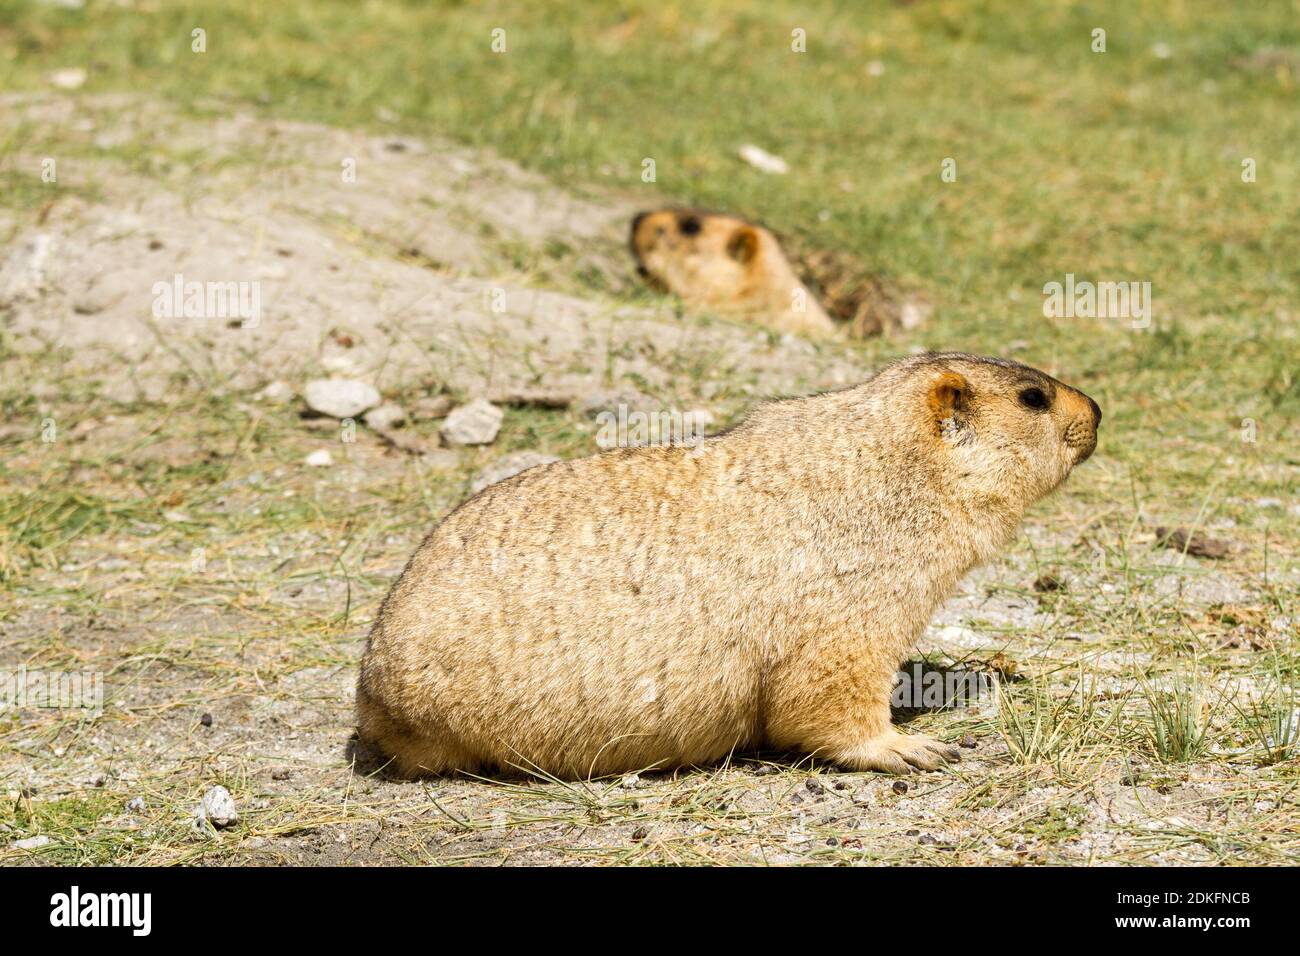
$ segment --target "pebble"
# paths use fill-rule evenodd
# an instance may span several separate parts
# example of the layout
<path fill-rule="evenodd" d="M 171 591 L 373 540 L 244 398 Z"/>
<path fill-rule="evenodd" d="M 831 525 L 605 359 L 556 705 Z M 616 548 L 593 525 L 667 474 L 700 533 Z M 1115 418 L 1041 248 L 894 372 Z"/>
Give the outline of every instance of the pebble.
<path fill-rule="evenodd" d="M 143 812 L 146 808 L 144 799 L 140 796 L 136 796 L 126 803 L 125 808 L 127 811 L 135 813 Z"/>
<path fill-rule="evenodd" d="M 293 398 L 294 392 L 291 386 L 284 382 L 279 380 L 270 382 L 254 396 L 258 400 L 278 404 L 287 402 Z"/>
<path fill-rule="evenodd" d="M 87 78 L 87 72 L 84 68 L 76 67 L 55 70 L 48 75 L 49 82 L 57 88 L 67 90 L 74 90 L 83 86 Z"/>
<path fill-rule="evenodd" d="M 976 739 L 970 734 L 965 734 L 961 739 L 959 745 L 964 748 L 971 749 L 975 748 L 977 745 Z"/>
<path fill-rule="evenodd" d="M 398 427 L 406 421 L 407 416 L 405 411 L 401 406 L 394 403 L 384 403 L 366 412 L 363 419 L 367 427 L 377 431 L 382 431 Z"/>
<path fill-rule="evenodd" d="M 892 785 L 893 792 L 900 795 L 908 793 L 909 788 L 907 782 L 901 781 L 895 781 Z"/>
<path fill-rule="evenodd" d="M 303 393 L 306 406 L 314 412 L 338 419 L 354 418 L 381 403 L 381 397 L 378 391 L 368 383 L 352 379 L 319 379 L 307 382 Z"/>
<path fill-rule="evenodd" d="M 206 792 L 194 814 L 197 822 L 209 821 L 215 828 L 224 828 L 238 822 L 238 813 L 234 799 L 225 787 L 219 785 L 211 788 Z"/>
<path fill-rule="evenodd" d="M 332 456 L 328 450 L 324 449 L 320 449 L 310 453 L 304 460 L 307 465 L 313 467 L 325 467 L 332 464 Z"/>
<path fill-rule="evenodd" d="M 10 844 L 11 848 L 22 850 L 33 850 L 50 844 L 54 842 L 52 838 L 46 835 L 36 836 L 16 841 Z"/>
<path fill-rule="evenodd" d="M 497 436 L 504 418 L 502 410 L 482 399 L 476 399 L 468 404 L 457 408 L 448 415 L 441 429 L 442 438 L 449 445 L 484 445 L 492 443 Z"/>
<path fill-rule="evenodd" d="M 780 157 L 770 153 L 753 144 L 743 144 L 738 151 L 740 158 L 753 167 L 769 174 L 783 175 L 789 172 L 789 165 Z"/>
<path fill-rule="evenodd" d="M 415 420 L 424 420 L 446 417 L 455 406 L 454 400 L 449 395 L 434 395 L 420 398 L 412 405 L 411 414 Z"/>

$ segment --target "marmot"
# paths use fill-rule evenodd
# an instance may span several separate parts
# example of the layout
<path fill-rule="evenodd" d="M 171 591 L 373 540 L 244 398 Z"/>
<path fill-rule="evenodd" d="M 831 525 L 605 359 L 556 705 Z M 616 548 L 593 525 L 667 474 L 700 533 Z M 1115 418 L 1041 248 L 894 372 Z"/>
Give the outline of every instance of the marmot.
<path fill-rule="evenodd" d="M 937 605 L 971 567 L 992 557 L 1011 538 L 1026 507 L 1055 488 L 1095 447 L 1101 411 L 1091 398 L 1032 367 L 960 353 L 931 353 L 897 362 L 860 386 L 762 405 L 737 427 L 689 445 L 624 448 L 532 468 L 467 500 L 425 538 L 381 606 L 362 661 L 357 694 L 360 739 L 379 748 L 401 775 L 514 770 L 572 778 L 712 762 L 730 753 L 761 748 L 807 751 L 848 769 L 898 772 L 933 769 L 958 755 L 953 747 L 891 726 L 890 695 L 896 672 Z"/>
<path fill-rule="evenodd" d="M 639 274 L 655 287 L 678 295 L 690 305 L 742 318 L 782 331 L 824 336 L 835 333 L 835 324 L 793 270 L 774 236 L 767 229 L 738 217 L 689 209 L 668 209 L 638 214 L 631 225 L 630 246 Z"/>

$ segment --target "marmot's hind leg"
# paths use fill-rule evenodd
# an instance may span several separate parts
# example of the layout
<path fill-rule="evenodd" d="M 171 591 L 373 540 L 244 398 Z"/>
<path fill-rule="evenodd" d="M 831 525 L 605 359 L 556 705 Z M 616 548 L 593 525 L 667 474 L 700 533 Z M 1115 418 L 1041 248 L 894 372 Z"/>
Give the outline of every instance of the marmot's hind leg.
<path fill-rule="evenodd" d="M 360 685 L 357 692 L 358 741 L 377 752 L 375 762 L 381 772 L 409 779 L 441 775 L 458 770 L 472 770 L 479 764 L 478 760 L 455 744 L 450 734 L 439 740 L 424 736 L 398 721 Z"/>

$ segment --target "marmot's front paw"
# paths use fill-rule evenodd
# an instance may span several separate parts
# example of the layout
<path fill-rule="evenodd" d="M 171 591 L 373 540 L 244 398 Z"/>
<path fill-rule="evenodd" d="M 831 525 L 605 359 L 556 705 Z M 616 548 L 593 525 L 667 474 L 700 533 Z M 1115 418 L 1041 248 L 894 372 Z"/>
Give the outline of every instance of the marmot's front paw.
<path fill-rule="evenodd" d="M 848 750 L 837 757 L 837 762 L 849 768 L 899 774 L 936 770 L 945 763 L 959 761 L 961 757 L 959 748 L 923 735 L 906 735 L 891 729 L 886 733 Z"/>

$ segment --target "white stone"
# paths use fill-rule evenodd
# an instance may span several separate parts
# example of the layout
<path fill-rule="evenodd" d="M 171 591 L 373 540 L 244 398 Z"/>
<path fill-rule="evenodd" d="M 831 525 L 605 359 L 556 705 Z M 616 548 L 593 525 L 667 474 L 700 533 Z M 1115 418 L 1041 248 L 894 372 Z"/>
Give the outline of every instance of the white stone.
<path fill-rule="evenodd" d="M 40 848 L 50 844 L 54 841 L 49 837 L 44 834 L 12 842 L 10 848 L 22 850 L 32 850 Z"/>
<path fill-rule="evenodd" d="M 49 74 L 49 82 L 59 89 L 72 90 L 80 88 L 86 82 L 87 72 L 84 68 L 73 67 L 57 70 Z"/>
<path fill-rule="evenodd" d="M 468 404 L 457 408 L 448 415 L 441 429 L 441 434 L 447 445 L 479 445 L 490 444 L 496 438 L 504 417 L 502 410 L 483 399 L 477 399 Z"/>
<path fill-rule="evenodd" d="M 339 419 L 354 418 L 380 404 L 381 396 L 373 386 L 359 380 L 341 379 L 319 379 L 308 382 L 304 389 L 304 400 L 310 409 L 321 414 Z"/>
<path fill-rule="evenodd" d="M 406 419 L 406 412 L 401 406 L 394 403 L 385 403 L 369 410 L 364 416 L 364 422 L 368 428 L 378 431 L 382 431 L 400 426 Z"/>
<path fill-rule="evenodd" d="M 195 817 L 201 821 L 205 820 L 211 823 L 214 827 L 221 828 L 228 827 L 238 821 L 238 812 L 233 797 L 225 787 L 217 785 L 208 790 L 203 797 L 201 803 L 195 812 Z"/>
<path fill-rule="evenodd" d="M 753 144 L 743 144 L 738 151 L 740 158 L 755 168 L 767 173 L 782 175 L 788 173 L 789 169 L 788 165 L 783 159 L 768 152 Z"/>

